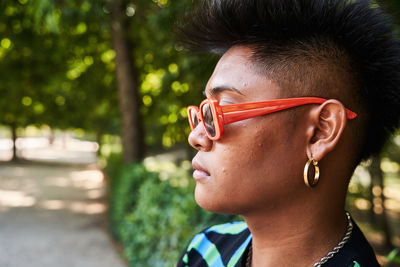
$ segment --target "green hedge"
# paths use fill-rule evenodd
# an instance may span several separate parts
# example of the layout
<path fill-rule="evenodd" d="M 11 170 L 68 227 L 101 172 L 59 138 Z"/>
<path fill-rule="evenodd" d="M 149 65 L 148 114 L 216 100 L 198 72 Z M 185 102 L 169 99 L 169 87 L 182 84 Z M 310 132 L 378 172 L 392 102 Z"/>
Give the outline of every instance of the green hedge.
<path fill-rule="evenodd" d="M 112 233 L 124 245 L 124 254 L 131 266 L 174 266 L 190 239 L 198 232 L 208 226 L 237 219 L 233 216 L 217 215 L 207 212 L 198 207 L 193 198 L 194 185 L 192 181 L 186 186 L 172 186 L 171 179 L 161 180 L 158 174 L 150 172 L 141 164 L 125 166 L 116 162 L 111 161 L 106 169 L 110 183 L 110 222 Z"/>

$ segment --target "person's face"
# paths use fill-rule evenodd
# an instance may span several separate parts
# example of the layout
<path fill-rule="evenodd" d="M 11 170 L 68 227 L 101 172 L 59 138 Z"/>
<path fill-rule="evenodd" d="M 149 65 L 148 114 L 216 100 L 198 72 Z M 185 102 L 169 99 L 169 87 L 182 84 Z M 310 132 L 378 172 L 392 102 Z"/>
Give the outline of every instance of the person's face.
<path fill-rule="evenodd" d="M 283 111 L 225 125 L 225 132 L 221 139 L 214 141 L 208 139 L 202 126 L 198 125 L 189 136 L 189 144 L 199 151 L 193 160 L 194 174 L 196 181 L 195 197 L 198 204 L 204 209 L 216 212 L 244 215 L 261 209 L 265 211 L 283 207 L 290 202 L 297 188 L 304 186 L 302 178 L 302 169 L 306 160 L 306 134 L 300 123 L 294 122 L 290 112 L 299 112 L 305 109 L 300 109 Z M 275 83 L 255 71 L 249 59 L 251 49 L 241 46 L 230 48 L 220 60 L 206 86 L 207 97 L 216 98 L 221 105 L 276 99 L 280 97 L 280 87 Z"/>

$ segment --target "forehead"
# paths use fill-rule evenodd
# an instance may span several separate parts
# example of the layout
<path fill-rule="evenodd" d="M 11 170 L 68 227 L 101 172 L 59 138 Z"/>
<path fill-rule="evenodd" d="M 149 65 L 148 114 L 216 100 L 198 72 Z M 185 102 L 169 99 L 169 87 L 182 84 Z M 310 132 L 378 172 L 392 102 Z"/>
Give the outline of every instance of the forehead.
<path fill-rule="evenodd" d="M 210 92 L 215 88 L 235 88 L 243 95 L 242 97 L 249 101 L 254 100 L 265 100 L 277 98 L 280 94 L 280 87 L 274 82 L 266 76 L 261 74 L 251 60 L 252 51 L 249 47 L 241 46 L 236 46 L 229 49 L 221 58 L 217 64 L 212 75 L 207 83 L 206 92 Z M 222 93 L 227 93 L 223 91 Z"/>

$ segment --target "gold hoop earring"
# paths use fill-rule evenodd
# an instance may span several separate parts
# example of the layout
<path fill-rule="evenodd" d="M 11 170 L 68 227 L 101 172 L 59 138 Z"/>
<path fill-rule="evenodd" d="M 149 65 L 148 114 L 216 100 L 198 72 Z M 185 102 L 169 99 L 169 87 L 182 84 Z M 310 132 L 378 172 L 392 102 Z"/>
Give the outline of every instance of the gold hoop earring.
<path fill-rule="evenodd" d="M 305 165 L 304 170 L 304 181 L 307 186 L 311 188 L 315 187 L 318 183 L 319 182 L 320 172 L 318 164 L 317 160 L 316 162 L 311 156 Z M 311 162 L 314 167 L 314 172 L 315 170 L 314 177 L 312 183 L 309 182 L 308 173 Z"/>

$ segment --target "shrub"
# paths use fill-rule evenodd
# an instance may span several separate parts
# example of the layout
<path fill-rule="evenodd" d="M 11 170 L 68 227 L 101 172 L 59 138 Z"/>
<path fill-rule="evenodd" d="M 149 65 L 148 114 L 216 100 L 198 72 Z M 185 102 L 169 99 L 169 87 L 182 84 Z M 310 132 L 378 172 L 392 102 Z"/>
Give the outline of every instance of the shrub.
<path fill-rule="evenodd" d="M 110 206 L 109 211 L 111 231 L 114 236 L 121 241 L 121 232 L 123 231 L 126 214 L 131 213 L 137 202 L 139 188 L 143 181 L 152 177 L 158 176 L 154 173 L 147 172 L 144 166 L 140 164 L 125 165 L 113 161 L 111 165 L 110 162 L 106 169 L 109 178 L 109 186 L 110 190 L 109 195 L 109 200 Z"/>
<path fill-rule="evenodd" d="M 121 241 L 124 247 L 124 254 L 132 266 L 174 266 L 184 249 L 195 234 L 208 226 L 215 224 L 232 220 L 234 216 L 218 215 L 207 212 L 198 207 L 194 200 L 193 194 L 194 184 L 193 180 L 186 186 L 176 186 L 176 181 L 172 183 L 176 177 L 165 180 L 160 180 L 159 175 L 148 171 L 142 164 L 106 168 L 110 170 L 116 170 L 110 180 L 116 179 L 112 182 L 110 181 L 111 188 L 110 215 L 112 231 L 117 238 Z"/>

